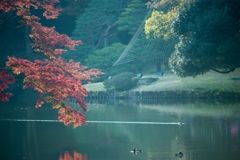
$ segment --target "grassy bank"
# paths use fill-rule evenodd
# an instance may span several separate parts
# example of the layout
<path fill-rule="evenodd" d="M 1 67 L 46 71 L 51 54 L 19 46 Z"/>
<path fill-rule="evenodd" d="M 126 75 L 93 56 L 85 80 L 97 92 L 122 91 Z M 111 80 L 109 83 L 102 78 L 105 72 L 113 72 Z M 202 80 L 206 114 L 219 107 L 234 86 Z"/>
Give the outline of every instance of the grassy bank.
<path fill-rule="evenodd" d="M 167 72 L 161 77 L 159 77 L 155 74 L 148 74 L 144 73 L 142 78 L 152 77 L 154 78 L 158 77 L 159 79 L 151 84 L 139 85 L 131 90 L 136 91 L 163 91 L 184 90 L 196 90 L 196 91 L 200 90 L 204 91 L 211 90 L 240 90 L 240 69 L 237 69 L 237 70 L 231 73 L 227 74 L 220 74 L 212 71 L 206 74 L 198 76 L 194 78 L 190 77 L 185 78 L 181 78 L 177 76 L 171 72 Z M 88 91 L 105 91 L 105 89 L 102 82 L 99 83 L 94 83 L 86 85 L 85 85 Z"/>

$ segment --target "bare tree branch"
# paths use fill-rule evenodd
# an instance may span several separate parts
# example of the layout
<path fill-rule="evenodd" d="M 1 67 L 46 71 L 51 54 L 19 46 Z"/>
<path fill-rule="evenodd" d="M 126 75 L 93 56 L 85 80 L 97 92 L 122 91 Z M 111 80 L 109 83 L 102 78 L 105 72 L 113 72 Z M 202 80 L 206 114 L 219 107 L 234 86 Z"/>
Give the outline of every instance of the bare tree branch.
<path fill-rule="evenodd" d="M 16 17 L 17 16 L 11 17 L 13 12 L 12 10 L 10 13 L 8 12 L 2 12 L 0 16 L 1 16 L 0 19 L 0 26 L 8 20 L 9 20 Z M 6 16 L 3 14 L 5 14 L 9 14 Z"/>
<path fill-rule="evenodd" d="M 109 35 L 109 31 L 115 27 L 116 27 L 117 23 L 116 21 L 115 23 L 114 23 L 111 25 L 107 25 L 107 30 L 106 28 L 105 33 L 102 33 L 99 38 L 99 40 L 97 44 L 94 48 L 97 49 L 101 43 L 102 39 L 108 37 Z"/>

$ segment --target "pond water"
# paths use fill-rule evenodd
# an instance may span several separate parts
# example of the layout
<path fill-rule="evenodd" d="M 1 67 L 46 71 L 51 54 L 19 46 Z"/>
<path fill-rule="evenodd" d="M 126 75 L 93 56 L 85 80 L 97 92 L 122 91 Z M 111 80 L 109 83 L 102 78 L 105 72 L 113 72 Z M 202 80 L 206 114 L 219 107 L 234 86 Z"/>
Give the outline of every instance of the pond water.
<path fill-rule="evenodd" d="M 56 121 L 58 115 L 57 111 L 48 106 L 44 106 L 38 109 L 34 109 L 34 103 L 21 103 L 17 104 L 5 103 L 0 103 L 0 125 L 1 129 L 0 134 L 0 159 L 3 160 L 109 160 L 132 160 L 136 159 L 143 160 L 175 160 L 179 159 L 184 160 L 240 160 L 240 103 L 234 102 L 223 102 L 187 101 L 183 100 L 155 101 L 151 100 L 142 102 L 134 101 L 112 101 L 95 101 L 88 104 L 89 111 L 86 115 L 88 121 L 87 125 L 73 129 L 72 126 L 64 126 L 63 123 Z M 134 154 L 130 152 L 135 147 L 143 151 L 138 154 Z M 183 152 L 183 158 L 174 156 L 179 152 Z M 73 102 L 71 107 L 78 107 Z M 179 122 L 184 123 L 179 126 Z"/>

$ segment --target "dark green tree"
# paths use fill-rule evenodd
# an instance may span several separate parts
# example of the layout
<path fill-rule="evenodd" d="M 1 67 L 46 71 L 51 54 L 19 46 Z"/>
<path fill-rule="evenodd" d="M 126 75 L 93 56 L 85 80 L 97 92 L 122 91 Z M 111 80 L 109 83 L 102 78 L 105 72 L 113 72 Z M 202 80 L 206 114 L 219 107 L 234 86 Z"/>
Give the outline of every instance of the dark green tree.
<path fill-rule="evenodd" d="M 125 8 L 124 12 L 122 12 L 117 22 L 118 24 L 118 30 L 121 31 L 127 31 L 129 35 L 134 35 L 137 30 L 141 24 L 145 17 L 148 11 L 148 9 L 146 5 L 145 6 L 146 1 L 140 0 L 132 0 L 130 4 Z"/>
<path fill-rule="evenodd" d="M 105 75 L 101 76 L 102 77 L 95 80 L 101 80 L 101 81 L 108 78 L 109 76 L 113 76 L 118 74 L 122 72 L 131 71 L 131 64 L 129 64 L 129 63 L 123 66 L 113 66 L 113 62 L 119 57 L 125 48 L 127 46 L 120 43 L 115 43 L 110 46 L 106 47 L 102 49 L 99 49 L 93 52 L 93 54 L 89 56 L 86 60 L 88 67 L 93 68 L 101 68 L 104 73 L 105 71 Z"/>
<path fill-rule="evenodd" d="M 67 16 L 71 16 L 78 17 L 84 12 L 84 10 L 88 4 L 92 0 L 61 0 L 61 4 L 63 8 L 63 12 L 62 10 L 61 15 Z"/>
<path fill-rule="evenodd" d="M 239 30 L 240 26 L 240 14 L 239 10 L 240 6 L 239 0 L 211 0 L 213 1 L 205 0 L 185 0 L 181 6 L 177 17 L 172 24 L 172 30 L 174 34 L 178 36 L 180 40 L 176 47 L 175 51 L 172 55 L 169 61 L 172 68 L 176 74 L 182 77 L 190 76 L 194 77 L 198 75 L 203 74 L 212 70 L 221 73 L 226 73 L 233 72 L 236 68 L 240 67 L 240 34 Z"/>
<path fill-rule="evenodd" d="M 108 0 L 101 0 L 103 1 L 96 0 L 92 0 L 91 2 L 85 10 L 77 20 L 76 23 L 75 29 L 72 34 L 72 39 L 77 39 L 82 38 L 83 45 L 78 46 L 75 51 L 69 52 L 67 57 L 75 57 L 79 60 L 84 61 L 94 50 L 103 48 L 108 46 L 115 42 L 119 42 L 119 39 L 117 37 L 117 29 L 116 31 L 118 17 L 121 13 L 126 5 L 127 0 L 116 1 Z"/>

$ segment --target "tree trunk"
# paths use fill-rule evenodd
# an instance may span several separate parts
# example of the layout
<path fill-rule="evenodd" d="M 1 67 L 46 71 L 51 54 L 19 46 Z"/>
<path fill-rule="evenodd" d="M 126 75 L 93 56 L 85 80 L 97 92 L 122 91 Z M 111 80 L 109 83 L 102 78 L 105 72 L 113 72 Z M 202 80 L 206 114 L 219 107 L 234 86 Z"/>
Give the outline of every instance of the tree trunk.
<path fill-rule="evenodd" d="M 156 65 L 157 72 L 161 71 L 161 62 L 157 62 Z"/>
<path fill-rule="evenodd" d="M 111 25 L 107 25 L 106 23 L 107 27 L 105 31 L 105 33 L 102 33 L 99 38 L 98 43 L 95 47 L 96 50 L 100 45 L 102 41 L 103 37 L 104 39 L 104 47 L 107 47 L 108 45 L 108 41 L 109 31 L 115 27 L 116 27 L 117 23 L 118 22 L 116 22 Z"/>

